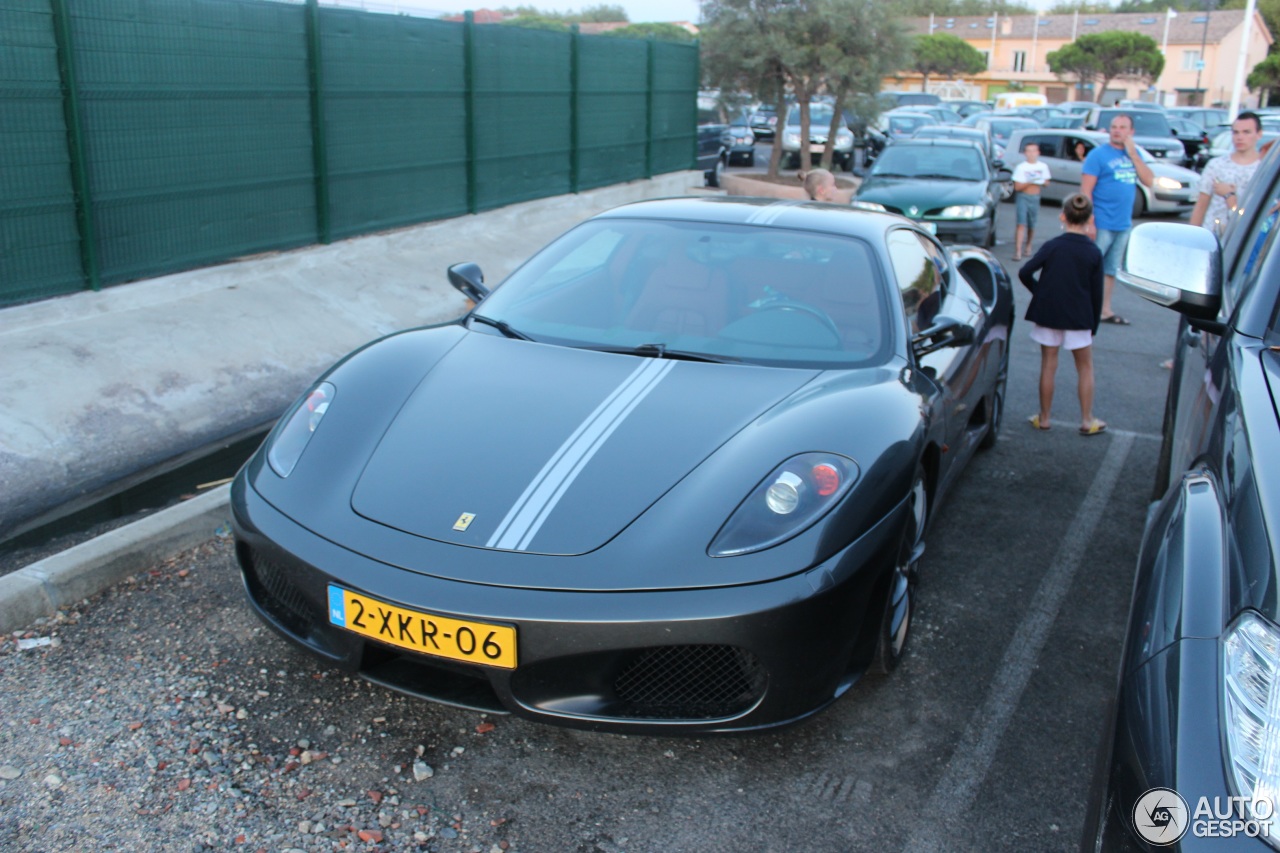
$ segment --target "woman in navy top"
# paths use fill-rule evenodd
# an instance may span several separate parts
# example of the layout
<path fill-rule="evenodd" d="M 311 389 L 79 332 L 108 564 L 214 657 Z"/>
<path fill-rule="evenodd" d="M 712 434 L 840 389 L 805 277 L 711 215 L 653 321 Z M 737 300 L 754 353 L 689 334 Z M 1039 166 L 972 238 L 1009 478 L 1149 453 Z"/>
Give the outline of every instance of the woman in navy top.
<path fill-rule="evenodd" d="M 1044 243 L 1036 253 L 1019 271 L 1019 278 L 1033 295 L 1025 317 L 1034 324 L 1030 337 L 1041 345 L 1041 368 L 1039 384 L 1039 412 L 1028 419 L 1033 428 L 1049 430 L 1059 348 L 1064 346 L 1072 353 L 1077 371 L 1081 412 L 1080 434 L 1091 436 L 1105 432 L 1106 424 L 1093 416 L 1094 378 L 1091 344 L 1100 322 L 1103 297 L 1103 255 L 1086 233 L 1094 212 L 1091 200 L 1080 194 L 1075 194 L 1064 201 L 1059 217 L 1065 233 Z"/>

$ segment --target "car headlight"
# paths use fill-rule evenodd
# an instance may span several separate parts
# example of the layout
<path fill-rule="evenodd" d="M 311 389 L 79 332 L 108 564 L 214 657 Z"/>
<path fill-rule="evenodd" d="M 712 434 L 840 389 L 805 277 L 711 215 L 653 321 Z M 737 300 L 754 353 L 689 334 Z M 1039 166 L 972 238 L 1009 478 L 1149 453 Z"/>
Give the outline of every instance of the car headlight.
<path fill-rule="evenodd" d="M 754 143 L 754 135 L 735 137 L 734 142 L 735 145 L 748 145 Z"/>
<path fill-rule="evenodd" d="M 759 483 L 728 519 L 709 546 L 708 552 L 711 557 L 733 556 L 763 550 L 789 540 L 810 527 L 838 503 L 857 479 L 858 469 L 853 460 L 835 454 L 812 452 L 798 455 L 781 464 Z"/>
<path fill-rule="evenodd" d="M 783 137 L 784 145 L 790 147 L 799 147 L 800 141 L 800 135 L 796 132 L 786 132 Z"/>
<path fill-rule="evenodd" d="M 1266 839 L 1272 846 L 1280 847 L 1280 827 L 1275 826 L 1274 813 L 1276 804 L 1280 801 L 1280 630 L 1250 610 L 1237 619 L 1224 634 L 1223 665 L 1227 759 L 1238 794 L 1249 799 L 1252 819 L 1273 827 Z"/>
<path fill-rule="evenodd" d="M 885 212 L 886 208 L 882 204 L 865 201 L 853 200 L 850 205 L 856 209 Z"/>
<path fill-rule="evenodd" d="M 1160 176 L 1155 178 L 1154 183 L 1156 188 L 1170 190 L 1174 190 L 1181 189 L 1183 186 L 1181 182 L 1173 178 L 1165 176 Z"/>
<path fill-rule="evenodd" d="M 944 208 L 937 218 L 946 219 L 971 220 L 981 218 L 986 215 L 986 211 L 984 207 L 980 205 L 955 205 Z"/>
<path fill-rule="evenodd" d="M 322 382 L 309 391 L 294 407 L 282 427 L 271 440 L 267 455 L 270 466 L 282 478 L 288 477 L 296 465 L 311 438 L 332 402 L 337 391 L 331 383 Z"/>

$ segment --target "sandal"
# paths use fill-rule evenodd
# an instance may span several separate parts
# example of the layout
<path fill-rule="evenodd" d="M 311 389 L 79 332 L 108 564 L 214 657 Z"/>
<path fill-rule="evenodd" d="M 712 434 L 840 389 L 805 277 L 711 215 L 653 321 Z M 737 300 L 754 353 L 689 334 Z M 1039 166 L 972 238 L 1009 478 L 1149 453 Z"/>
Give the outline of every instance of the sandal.
<path fill-rule="evenodd" d="M 1100 322 L 1104 324 L 1110 324 L 1124 326 L 1132 325 L 1127 319 L 1117 314 L 1114 314 L 1107 317 L 1100 318 Z"/>
<path fill-rule="evenodd" d="M 1106 423 L 1095 418 L 1088 427 L 1083 426 L 1079 428 L 1079 433 L 1083 436 L 1091 436 L 1098 435 L 1106 431 L 1107 427 Z"/>
<path fill-rule="evenodd" d="M 1037 413 L 1028 418 L 1028 422 L 1032 428 L 1043 431 L 1051 430 L 1051 426 L 1048 422 L 1042 426 Z"/>

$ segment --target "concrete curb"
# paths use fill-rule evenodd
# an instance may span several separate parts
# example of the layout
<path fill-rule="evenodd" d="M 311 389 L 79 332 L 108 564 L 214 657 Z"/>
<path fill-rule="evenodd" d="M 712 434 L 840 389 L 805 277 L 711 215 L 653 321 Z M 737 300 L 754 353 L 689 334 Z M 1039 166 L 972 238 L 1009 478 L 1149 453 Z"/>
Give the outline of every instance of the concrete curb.
<path fill-rule="evenodd" d="M 39 617 L 52 615 L 57 611 L 94 595 L 174 554 L 209 540 L 229 519 L 229 485 L 223 485 L 205 494 L 161 511 L 35 563 L 0 578 L 0 633 L 9 633 L 29 626 Z"/>

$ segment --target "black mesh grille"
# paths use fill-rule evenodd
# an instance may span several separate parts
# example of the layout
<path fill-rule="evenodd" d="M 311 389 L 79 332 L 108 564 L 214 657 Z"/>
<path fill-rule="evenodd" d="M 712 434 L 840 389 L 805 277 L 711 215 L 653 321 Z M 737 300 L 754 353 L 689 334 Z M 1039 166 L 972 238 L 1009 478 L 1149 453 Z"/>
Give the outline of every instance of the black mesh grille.
<path fill-rule="evenodd" d="M 766 678 L 759 661 L 753 653 L 733 647 L 704 645 L 663 647 L 644 650 L 625 666 L 615 682 L 617 696 L 630 705 L 627 716 L 653 718 L 707 719 L 732 716 L 750 708 L 763 694 Z"/>
<path fill-rule="evenodd" d="M 313 626 L 312 610 L 297 588 L 291 584 L 282 569 L 255 549 L 251 553 L 248 573 L 251 588 L 259 605 L 285 627 L 300 637 L 308 637 Z"/>

